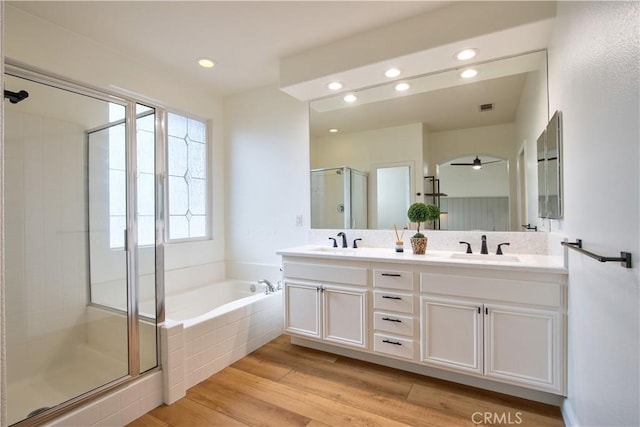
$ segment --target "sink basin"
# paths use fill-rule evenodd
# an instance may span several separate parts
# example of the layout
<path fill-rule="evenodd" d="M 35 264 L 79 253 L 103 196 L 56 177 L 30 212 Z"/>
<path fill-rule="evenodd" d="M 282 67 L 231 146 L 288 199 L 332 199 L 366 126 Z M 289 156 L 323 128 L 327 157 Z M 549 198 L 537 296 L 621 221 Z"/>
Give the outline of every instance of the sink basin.
<path fill-rule="evenodd" d="M 320 247 L 314 248 L 313 251 L 316 251 L 329 254 L 343 254 L 341 255 L 355 254 L 357 250 L 358 249 L 351 248 L 329 247 L 322 246 Z"/>
<path fill-rule="evenodd" d="M 509 262 L 519 262 L 518 256 L 508 255 L 480 254 L 456 253 L 451 255 L 451 258 L 458 259 L 463 259 L 481 261 L 489 261 L 496 262 L 494 261 Z"/>

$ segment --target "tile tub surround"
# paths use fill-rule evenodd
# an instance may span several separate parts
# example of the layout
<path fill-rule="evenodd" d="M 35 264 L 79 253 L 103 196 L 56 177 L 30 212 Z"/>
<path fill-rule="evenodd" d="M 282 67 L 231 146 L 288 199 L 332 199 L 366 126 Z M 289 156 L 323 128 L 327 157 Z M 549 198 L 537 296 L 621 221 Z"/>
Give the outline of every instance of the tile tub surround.
<path fill-rule="evenodd" d="M 470 243 L 474 253 L 480 253 L 481 241 L 481 236 L 486 234 L 489 253 L 495 253 L 498 243 L 509 242 L 511 246 L 503 246 L 504 254 L 523 254 L 548 255 L 548 243 L 549 233 L 543 232 L 500 232 L 478 231 L 445 231 L 421 230 L 428 239 L 427 250 L 456 251 L 464 252 L 465 246 L 458 243 L 465 240 Z M 347 235 L 348 245 L 352 245 L 354 239 L 363 238 L 358 243 L 358 247 L 389 248 L 393 250 L 396 240 L 395 232 L 391 230 L 371 230 L 309 229 L 308 243 L 313 244 L 330 246 L 332 242 L 327 238 L 336 236 L 338 232 L 344 231 Z M 403 238 L 405 250 L 410 247 L 410 239 L 416 230 L 405 230 Z"/>
<path fill-rule="evenodd" d="M 164 403 L 170 404 L 185 396 L 187 389 L 195 385 L 282 334 L 283 330 L 283 292 L 277 292 L 234 310 L 213 318 L 185 327 L 183 323 L 173 322 L 168 320 L 161 326 L 162 354 L 164 375 L 163 384 Z"/>

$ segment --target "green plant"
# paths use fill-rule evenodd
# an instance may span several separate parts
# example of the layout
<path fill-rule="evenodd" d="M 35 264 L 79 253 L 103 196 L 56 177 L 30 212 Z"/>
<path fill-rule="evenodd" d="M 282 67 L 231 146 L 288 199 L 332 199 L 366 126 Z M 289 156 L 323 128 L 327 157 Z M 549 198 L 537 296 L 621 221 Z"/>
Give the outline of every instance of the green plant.
<path fill-rule="evenodd" d="M 416 234 L 412 237 L 417 238 L 423 238 L 424 234 L 420 233 L 420 223 L 428 221 L 434 221 L 438 219 L 440 215 L 440 210 L 438 206 L 431 204 L 427 204 L 420 202 L 418 202 L 411 205 L 408 210 L 407 215 L 410 221 L 416 223 Z"/>

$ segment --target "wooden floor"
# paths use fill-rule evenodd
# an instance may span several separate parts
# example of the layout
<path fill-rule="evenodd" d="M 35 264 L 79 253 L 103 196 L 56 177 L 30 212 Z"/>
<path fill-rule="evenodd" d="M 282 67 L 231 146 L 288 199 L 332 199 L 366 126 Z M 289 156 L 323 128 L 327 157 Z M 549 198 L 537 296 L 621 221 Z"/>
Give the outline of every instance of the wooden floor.
<path fill-rule="evenodd" d="M 283 335 L 187 391 L 186 397 L 169 406 L 161 406 L 131 423 L 131 427 L 154 426 L 305 426 L 311 427 L 330 426 L 460 426 L 481 425 L 564 426 L 559 408 L 388 368 L 290 344 L 288 336 Z"/>

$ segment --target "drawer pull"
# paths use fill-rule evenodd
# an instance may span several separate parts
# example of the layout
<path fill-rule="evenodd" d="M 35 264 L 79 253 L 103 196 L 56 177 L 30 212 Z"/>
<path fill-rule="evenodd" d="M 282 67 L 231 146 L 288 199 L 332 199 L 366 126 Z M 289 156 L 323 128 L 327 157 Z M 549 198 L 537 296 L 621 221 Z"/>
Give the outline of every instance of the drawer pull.
<path fill-rule="evenodd" d="M 387 299 L 400 300 L 403 298 L 395 296 L 391 296 L 383 295 L 382 298 Z"/>
<path fill-rule="evenodd" d="M 402 277 L 401 274 L 393 273 L 381 273 L 381 276 L 392 277 Z"/>
<path fill-rule="evenodd" d="M 397 322 L 401 323 L 402 321 L 400 319 L 396 319 L 387 317 L 383 317 L 382 320 L 386 321 Z"/>
<path fill-rule="evenodd" d="M 385 339 L 384 338 L 383 343 L 386 343 L 400 346 L 403 344 L 401 343 L 396 341 L 392 341 L 387 339 Z"/>

